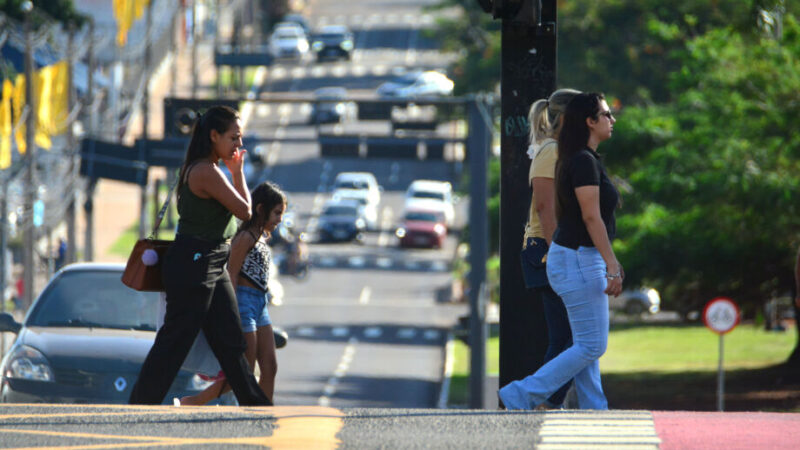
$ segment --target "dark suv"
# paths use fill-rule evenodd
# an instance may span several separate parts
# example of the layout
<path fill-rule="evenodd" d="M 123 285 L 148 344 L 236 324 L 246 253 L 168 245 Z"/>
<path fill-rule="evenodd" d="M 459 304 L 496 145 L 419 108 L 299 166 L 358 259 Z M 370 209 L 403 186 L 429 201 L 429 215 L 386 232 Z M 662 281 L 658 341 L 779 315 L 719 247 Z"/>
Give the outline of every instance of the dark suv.
<path fill-rule="evenodd" d="M 326 59 L 340 59 L 350 60 L 352 52 L 354 48 L 354 40 L 352 32 L 346 26 L 340 25 L 329 25 L 322 28 L 319 33 L 314 36 L 312 47 L 318 62 Z"/>

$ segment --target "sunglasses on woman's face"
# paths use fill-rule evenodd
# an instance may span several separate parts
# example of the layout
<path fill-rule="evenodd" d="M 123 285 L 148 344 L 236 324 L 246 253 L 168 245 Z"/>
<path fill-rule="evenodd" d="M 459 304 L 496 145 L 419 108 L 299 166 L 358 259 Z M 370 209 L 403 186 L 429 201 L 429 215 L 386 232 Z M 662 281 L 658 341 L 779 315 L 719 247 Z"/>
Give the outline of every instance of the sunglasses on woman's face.
<path fill-rule="evenodd" d="M 608 118 L 610 121 L 613 117 L 613 115 L 611 111 L 607 110 L 608 111 L 601 111 L 599 114 L 599 116 L 604 116 Z"/>

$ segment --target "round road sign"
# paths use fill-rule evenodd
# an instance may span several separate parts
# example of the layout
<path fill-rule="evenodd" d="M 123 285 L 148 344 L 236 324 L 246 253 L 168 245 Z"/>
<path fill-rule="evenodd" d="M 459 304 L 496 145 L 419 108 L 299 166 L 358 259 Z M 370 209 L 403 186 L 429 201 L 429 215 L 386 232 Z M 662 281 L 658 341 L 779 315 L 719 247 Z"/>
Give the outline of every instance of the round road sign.
<path fill-rule="evenodd" d="M 723 297 L 719 297 L 713 299 L 706 304 L 703 313 L 703 319 L 706 326 L 713 331 L 719 334 L 724 334 L 733 330 L 738 323 L 740 314 L 738 306 L 731 299 Z"/>

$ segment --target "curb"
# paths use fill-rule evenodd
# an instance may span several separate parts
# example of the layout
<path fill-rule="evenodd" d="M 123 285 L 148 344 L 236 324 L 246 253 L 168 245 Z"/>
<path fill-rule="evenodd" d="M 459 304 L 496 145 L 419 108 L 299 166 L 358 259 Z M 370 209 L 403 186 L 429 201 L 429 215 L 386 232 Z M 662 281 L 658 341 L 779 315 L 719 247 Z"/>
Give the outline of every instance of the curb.
<path fill-rule="evenodd" d="M 448 402 L 449 392 L 453 370 L 454 360 L 454 336 L 452 331 L 449 331 L 447 335 L 447 341 L 444 350 L 445 355 L 444 362 L 444 367 L 441 388 L 437 404 L 437 409 L 448 409 Z"/>

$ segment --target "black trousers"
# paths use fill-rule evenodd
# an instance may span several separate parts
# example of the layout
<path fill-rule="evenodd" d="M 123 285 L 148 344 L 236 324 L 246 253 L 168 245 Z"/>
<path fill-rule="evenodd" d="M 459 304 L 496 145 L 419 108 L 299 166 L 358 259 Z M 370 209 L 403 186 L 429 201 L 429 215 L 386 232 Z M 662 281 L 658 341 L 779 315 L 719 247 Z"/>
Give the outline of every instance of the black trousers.
<path fill-rule="evenodd" d="M 204 331 L 208 342 L 238 400 L 240 405 L 272 405 L 271 399 L 266 396 L 251 373 L 244 354 L 246 347 L 234 291 L 226 267 L 231 245 L 226 243 L 214 244 L 190 237 L 178 236 L 165 255 L 162 270 L 166 293 L 166 313 L 164 322 L 143 365 L 129 400 L 130 404 L 161 404 L 168 391 L 200 330 Z"/>

